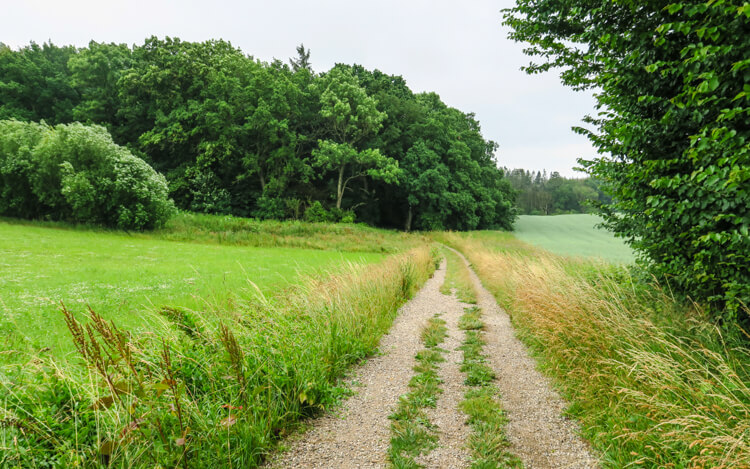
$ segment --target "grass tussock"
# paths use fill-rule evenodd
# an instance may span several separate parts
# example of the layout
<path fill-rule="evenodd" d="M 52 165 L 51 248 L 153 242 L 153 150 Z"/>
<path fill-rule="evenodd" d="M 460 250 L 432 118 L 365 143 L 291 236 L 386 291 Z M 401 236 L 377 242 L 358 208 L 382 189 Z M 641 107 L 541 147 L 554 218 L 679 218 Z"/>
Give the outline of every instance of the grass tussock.
<path fill-rule="evenodd" d="M 475 304 L 477 301 L 477 294 L 467 268 L 463 260 L 454 252 L 451 249 L 443 248 L 443 253 L 447 260 L 447 268 L 445 280 L 440 289 L 441 293 L 448 295 L 453 294 L 454 289 L 458 299 L 464 303 Z"/>
<path fill-rule="evenodd" d="M 472 331 L 481 330 L 484 328 L 484 324 L 481 318 L 481 309 L 478 307 L 474 307 L 470 308 L 467 308 L 462 316 L 459 318 L 458 327 L 463 330 L 468 331 Z"/>
<path fill-rule="evenodd" d="M 443 392 L 440 386 L 442 381 L 438 376 L 439 364 L 444 361 L 445 350 L 438 347 L 447 336 L 446 322 L 435 315 L 421 332 L 421 339 L 425 346 L 416 356 L 417 365 L 413 368 L 416 373 L 409 383 L 410 391 L 399 398 L 399 403 L 395 412 L 389 416 L 391 420 L 391 441 L 388 454 L 392 467 L 400 469 L 423 467 L 415 460 L 419 456 L 427 453 L 436 447 L 438 439 L 435 426 L 430 422 L 424 411 L 425 408 L 435 408 L 439 394 Z"/>
<path fill-rule="evenodd" d="M 680 304 L 660 285 L 646 285 L 631 278 L 626 270 L 605 264 L 570 260 L 532 249 L 519 253 L 517 248 L 488 247 L 487 240 L 467 235 L 448 235 L 451 243 L 467 255 L 485 284 L 508 310 L 521 337 L 539 357 L 545 372 L 551 376 L 572 404 L 569 412 L 582 422 L 584 434 L 601 455 L 604 467 L 750 467 L 750 352 L 738 333 L 716 327 L 698 310 Z"/>
<path fill-rule="evenodd" d="M 522 467 L 520 460 L 508 451 L 509 444 L 505 432 L 505 426 L 508 420 L 499 402 L 497 389 L 494 385 L 495 373 L 486 363 L 486 357 L 483 353 L 484 340 L 482 336 L 483 323 L 481 319 L 481 310 L 477 307 L 466 308 L 459 322 L 459 327 L 466 331 L 465 339 L 460 348 L 463 352 L 463 359 L 460 370 L 467 375 L 464 384 L 471 387 L 465 394 L 464 399 L 460 404 L 460 409 L 468 418 L 467 422 L 472 429 L 468 445 L 472 453 L 472 469 Z"/>
<path fill-rule="evenodd" d="M 255 467 L 299 418 L 329 407 L 345 392 L 335 383 L 347 367 L 374 352 L 381 335 L 389 328 L 398 306 L 431 274 L 435 263 L 428 247 L 389 257 L 385 261 L 289 289 L 283 298 L 268 299 L 259 294 L 230 308 L 202 311 L 163 308 L 159 317 L 171 325 L 164 334 L 131 334 L 92 311 L 85 321 L 63 310 L 80 361 L 62 362 L 40 355 L 22 366 L 5 366 L 0 376 L 0 467 Z"/>
<path fill-rule="evenodd" d="M 430 319 L 426 327 L 421 331 L 421 339 L 427 349 L 434 349 L 438 344 L 442 343 L 447 335 L 447 329 L 445 321 L 437 317 L 435 317 Z"/>

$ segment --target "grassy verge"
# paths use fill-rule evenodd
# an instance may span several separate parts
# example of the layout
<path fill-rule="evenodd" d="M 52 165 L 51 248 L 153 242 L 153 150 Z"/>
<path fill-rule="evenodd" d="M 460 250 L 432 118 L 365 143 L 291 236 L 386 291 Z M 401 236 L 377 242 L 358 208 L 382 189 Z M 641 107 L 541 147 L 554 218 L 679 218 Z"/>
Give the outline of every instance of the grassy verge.
<path fill-rule="evenodd" d="M 398 307 L 431 273 L 435 263 L 427 246 L 388 258 L 380 263 L 311 281 L 287 291 L 284 299 L 269 301 L 263 296 L 204 314 L 181 308 L 162 308 L 162 318 L 175 326 L 158 333 L 130 333 L 92 312 L 86 322 L 71 314 L 65 315 L 79 358 L 78 364 L 41 356 L 20 366 L 4 366 L 0 378 L 0 467 L 157 467 L 254 467 L 300 417 L 328 407 L 342 393 L 335 384 L 344 369 L 374 351 L 381 335 L 389 328 Z"/>
<path fill-rule="evenodd" d="M 414 248 L 425 243 L 426 237 L 397 231 L 374 228 L 363 224 L 315 223 L 296 221 L 277 221 L 271 220 L 261 221 L 247 218 L 189 213 L 184 212 L 171 219 L 163 229 L 155 231 L 151 236 L 169 240 L 262 247 L 286 247 L 357 252 L 395 253 Z"/>
<path fill-rule="evenodd" d="M 424 411 L 427 407 L 435 408 L 438 396 L 441 392 L 440 385 L 441 381 L 438 375 L 439 363 L 444 361 L 443 352 L 439 347 L 447 335 L 446 322 L 435 315 L 420 334 L 425 347 L 416 356 L 417 364 L 413 370 L 418 373 L 409 382 L 410 392 L 400 397 L 397 410 L 389 417 L 392 421 L 391 428 L 392 437 L 388 454 L 392 466 L 401 469 L 422 467 L 416 462 L 415 458 L 432 450 L 437 444 L 438 438 L 434 426 L 429 421 Z"/>
<path fill-rule="evenodd" d="M 472 453 L 472 468 L 494 468 L 523 467 L 519 459 L 507 451 L 509 444 L 505 434 L 507 419 L 498 399 L 498 391 L 493 382 L 495 378 L 494 372 L 486 363 L 486 357 L 483 353 L 484 342 L 482 329 L 484 325 L 481 319 L 481 311 L 478 307 L 466 308 L 458 326 L 465 331 L 466 336 L 461 348 L 464 357 L 460 370 L 466 374 L 465 384 L 470 387 L 460 405 L 460 410 L 467 415 L 472 431 L 469 441 L 469 447 Z"/>
<path fill-rule="evenodd" d="M 538 250 L 526 249 L 516 242 L 504 246 L 506 235 L 499 235 L 491 246 L 492 234 L 476 235 L 445 234 L 445 240 L 462 251 L 470 260 L 485 284 L 509 312 L 521 338 L 539 358 L 542 367 L 572 404 L 568 412 L 582 423 L 583 434 L 600 453 L 604 467 L 749 467 L 750 461 L 750 352 L 738 333 L 717 328 L 698 310 L 678 303 L 660 285 L 644 285 L 630 278 L 626 270 L 606 264 L 561 258 Z"/>
<path fill-rule="evenodd" d="M 449 249 L 443 247 L 442 251 L 447 260 L 447 268 L 445 280 L 440 289 L 441 293 L 447 295 L 451 295 L 454 289 L 457 296 L 460 301 L 473 304 L 477 302 L 477 294 L 468 272 L 463 261 L 456 253 Z"/>

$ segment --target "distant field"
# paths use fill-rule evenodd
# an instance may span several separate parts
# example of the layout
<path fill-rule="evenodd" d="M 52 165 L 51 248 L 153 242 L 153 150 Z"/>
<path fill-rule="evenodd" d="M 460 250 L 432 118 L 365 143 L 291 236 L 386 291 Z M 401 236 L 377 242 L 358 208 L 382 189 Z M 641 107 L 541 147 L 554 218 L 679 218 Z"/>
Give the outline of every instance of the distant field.
<path fill-rule="evenodd" d="M 61 356 L 73 350 L 59 307 L 60 300 L 76 313 L 84 312 L 87 305 L 122 328 L 135 332 L 144 331 L 158 332 L 165 322 L 154 312 L 162 305 L 180 306 L 198 310 L 209 310 L 213 307 L 231 307 L 231 302 L 252 293 L 255 285 L 265 294 L 275 292 L 295 282 L 301 276 L 336 270 L 346 263 L 370 263 L 384 259 L 384 254 L 363 252 L 342 252 L 289 248 L 269 248 L 178 242 L 117 233 L 67 229 L 0 222 L 0 350 L 15 349 L 36 350 L 50 346 L 54 355 Z"/>
<path fill-rule="evenodd" d="M 578 256 L 597 257 L 616 263 L 631 263 L 634 259 L 633 251 L 624 242 L 607 231 L 596 227 L 600 220 L 598 216 L 587 214 L 573 214 L 569 215 L 543 216 L 521 216 L 514 226 L 514 235 L 522 241 L 539 246 L 557 254 Z"/>

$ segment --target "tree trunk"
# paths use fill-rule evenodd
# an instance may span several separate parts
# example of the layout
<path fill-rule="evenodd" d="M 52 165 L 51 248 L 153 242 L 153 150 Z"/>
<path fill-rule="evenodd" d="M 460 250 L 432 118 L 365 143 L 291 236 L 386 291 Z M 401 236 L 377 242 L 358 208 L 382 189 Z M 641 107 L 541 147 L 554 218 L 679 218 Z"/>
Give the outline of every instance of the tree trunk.
<path fill-rule="evenodd" d="M 266 184 L 266 183 L 263 171 L 262 169 L 259 169 L 258 173 L 260 181 L 262 191 L 264 191 Z"/>
<path fill-rule="evenodd" d="M 339 174 L 337 190 L 337 203 L 336 205 L 337 209 L 341 209 L 341 205 L 343 196 L 344 189 L 343 184 L 343 174 L 344 176 L 345 165 L 342 165 L 339 170 Z"/>
<path fill-rule="evenodd" d="M 411 230 L 411 227 L 413 215 L 413 210 L 411 205 L 409 205 L 408 210 L 407 216 L 405 224 L 405 231 L 408 232 Z"/>

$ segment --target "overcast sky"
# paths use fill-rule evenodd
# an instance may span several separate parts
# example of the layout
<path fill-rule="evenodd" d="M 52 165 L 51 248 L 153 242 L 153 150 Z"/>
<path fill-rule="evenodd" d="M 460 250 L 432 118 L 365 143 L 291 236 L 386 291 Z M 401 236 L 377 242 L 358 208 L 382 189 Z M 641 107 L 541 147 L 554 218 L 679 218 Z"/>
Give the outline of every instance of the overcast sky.
<path fill-rule="evenodd" d="M 501 25 L 501 9 L 513 5 L 513 0 L 474 0 L 463 2 L 452 0 L 317 0 L 246 0 L 147 0 L 0 0 L 0 41 L 14 47 L 25 45 L 30 41 L 83 46 L 90 41 L 141 44 L 147 36 L 175 36 L 192 42 L 221 37 L 261 60 L 286 59 L 295 55 L 295 47 L 302 42 L 312 51 L 311 62 L 315 71 L 325 71 L 336 63 L 356 63 L 391 74 L 403 76 L 413 91 L 435 91 L 449 105 L 477 115 L 484 137 L 499 142 L 498 161 L 501 166 L 553 171 L 570 176 L 581 176 L 572 171 L 578 157 L 591 157 L 596 154 L 586 138 L 573 133 L 570 128 L 579 125 L 584 114 L 593 112 L 594 101 L 590 94 L 575 92 L 560 85 L 556 74 L 528 76 L 519 69 L 530 61 L 521 52 L 523 46 L 507 39 L 507 29 Z"/>

